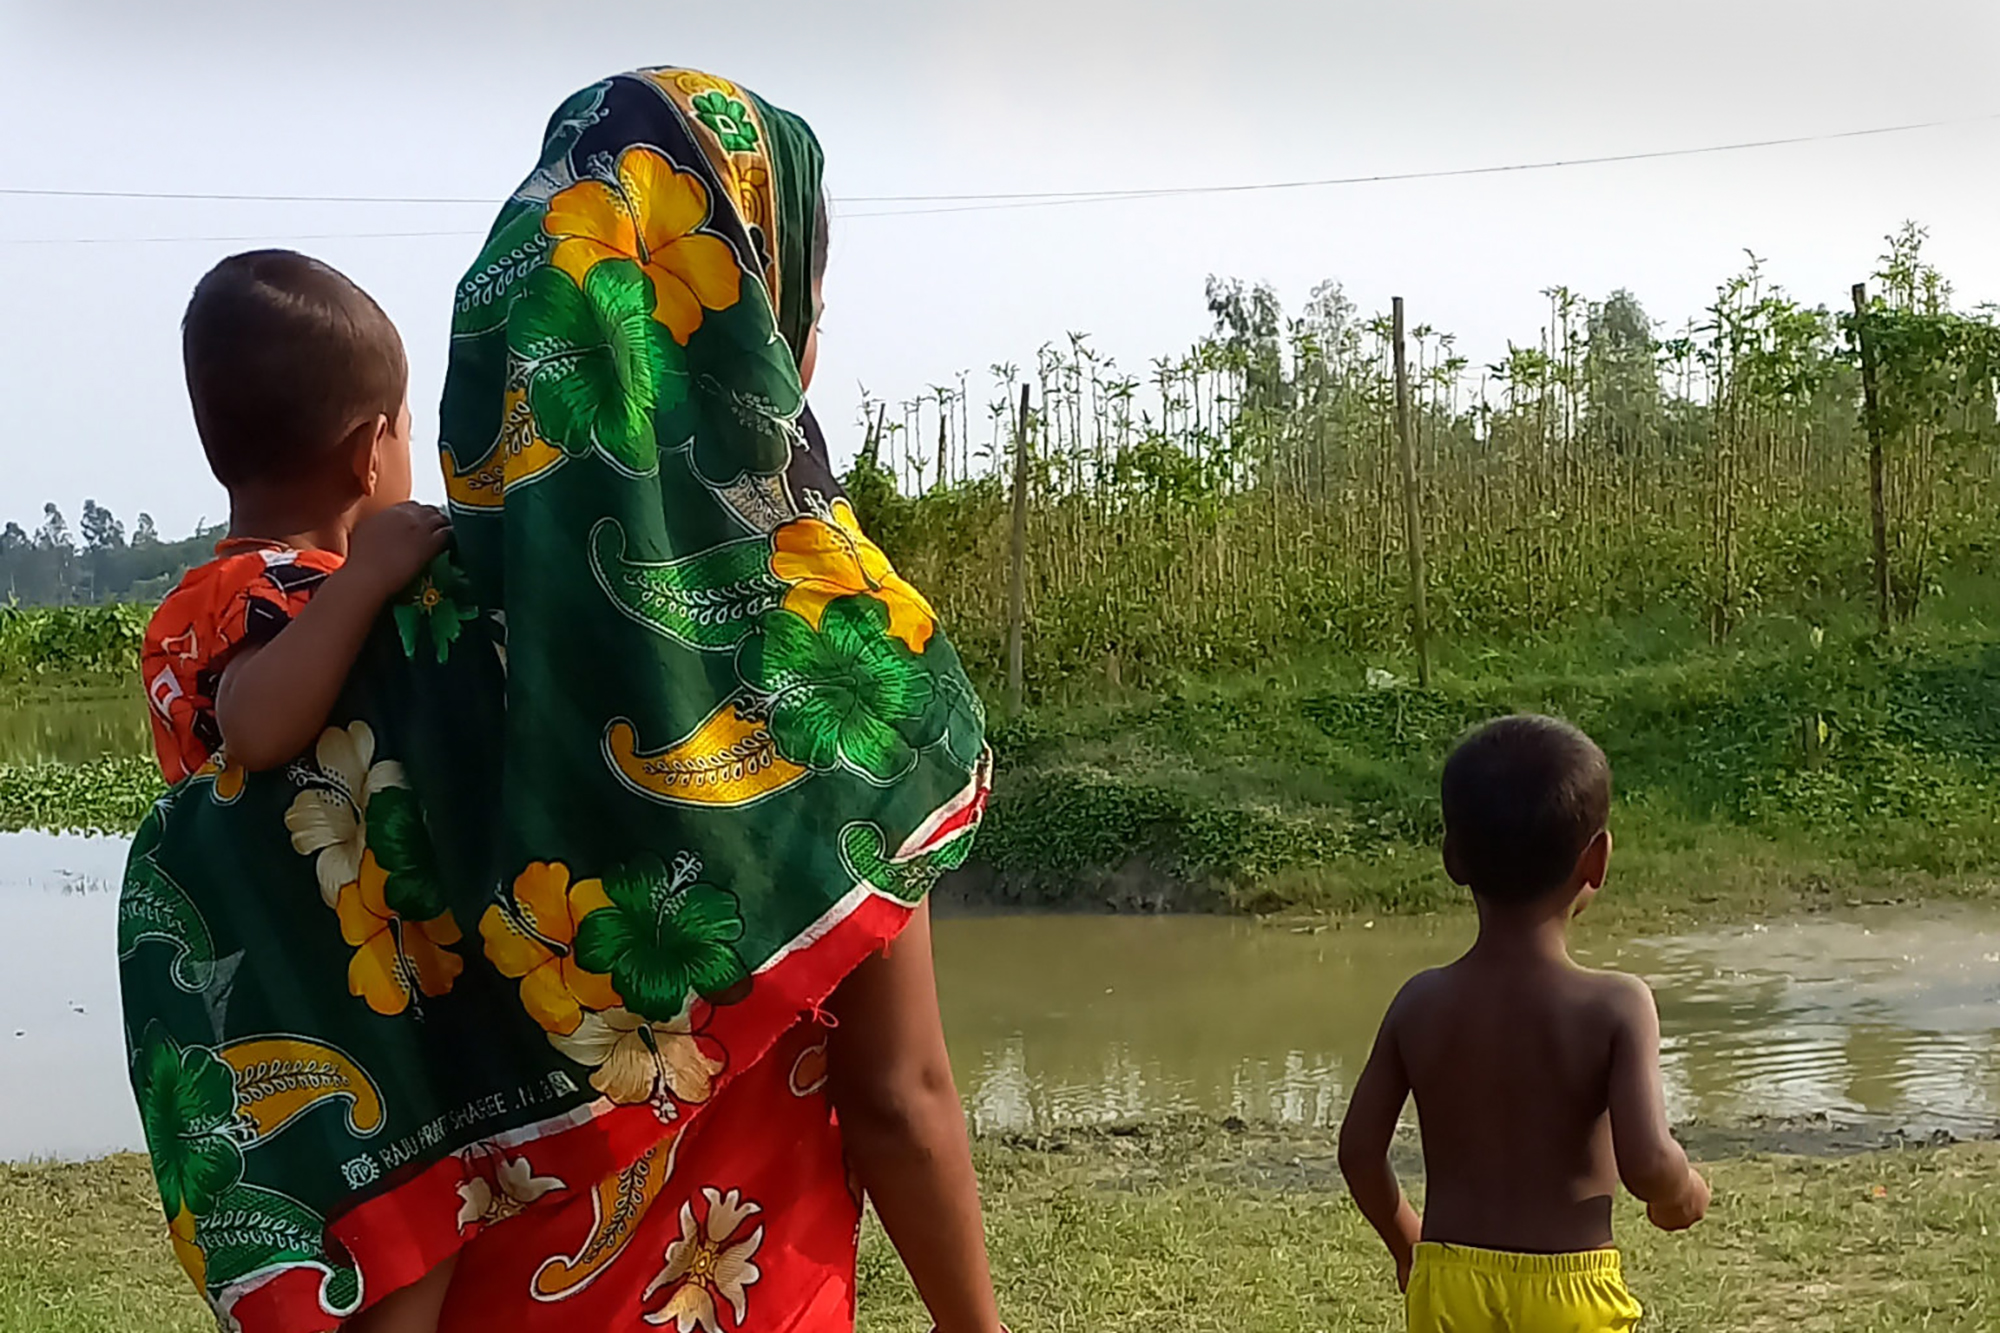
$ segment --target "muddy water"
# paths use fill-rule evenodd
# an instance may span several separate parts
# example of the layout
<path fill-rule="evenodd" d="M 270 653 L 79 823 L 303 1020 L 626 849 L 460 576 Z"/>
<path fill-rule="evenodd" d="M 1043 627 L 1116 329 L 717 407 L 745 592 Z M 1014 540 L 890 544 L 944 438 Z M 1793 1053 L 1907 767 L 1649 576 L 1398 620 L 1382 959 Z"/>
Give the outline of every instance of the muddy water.
<path fill-rule="evenodd" d="M 1182 1111 L 1318 1125 L 1335 1123 L 1387 1002 L 1410 973 L 1451 959 L 1471 940 L 1469 919 L 1386 919 L 1308 934 L 1215 918 L 1019 918 L 941 923 L 938 944 L 940 983 L 962 1089 L 980 1129 L 1029 1129 Z M 1660 998 L 1668 1107 L 1676 1120 L 1738 1125 L 1761 1117 L 1826 1116 L 1884 1130 L 1990 1132 L 2000 1120 L 2000 910 L 1930 910 L 1919 916 L 1889 910 L 1668 937 L 1615 940 L 1583 931 L 1578 950 L 1584 960 L 1644 975 Z"/>
<path fill-rule="evenodd" d="M 1410 972 L 1451 958 L 1469 939 L 1469 921 L 1385 919 L 1307 934 L 1220 918 L 1015 917 L 946 919 L 936 932 L 940 987 L 960 1086 L 976 1126 L 986 1131 L 1103 1123 L 1183 1111 L 1320 1126 L 1335 1123 L 1387 999 Z M 1990 1132 L 2000 1123 L 2000 910 L 1883 911 L 1625 941 L 1586 931 L 1579 951 L 1589 960 L 1643 974 L 1660 995 L 1669 1101 L 1675 1119 L 1730 1125 L 1760 1117 L 1821 1115 L 1883 1130 Z M 25 833 L 0 836 L 0 918 L 10 927 L 0 979 L 0 1158 L 86 1155 L 140 1142 L 124 1076 L 113 939 L 123 840 Z"/>

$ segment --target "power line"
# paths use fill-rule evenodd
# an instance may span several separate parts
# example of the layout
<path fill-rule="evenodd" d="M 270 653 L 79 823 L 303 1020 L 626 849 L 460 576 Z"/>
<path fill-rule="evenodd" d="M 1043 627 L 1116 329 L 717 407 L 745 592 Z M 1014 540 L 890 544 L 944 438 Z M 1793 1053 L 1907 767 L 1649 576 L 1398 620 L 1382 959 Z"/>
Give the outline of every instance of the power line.
<path fill-rule="evenodd" d="M 451 197 L 327 195 L 194 192 L 11 187 L 0 187 L 0 196 L 111 200 L 284 203 L 401 205 L 470 205 L 493 206 L 500 201 L 491 198 Z"/>
<path fill-rule="evenodd" d="M 2000 112 L 1861 129 L 1698 146 L 1482 166 L 1267 182 L 1100 190 L 1019 192 L 1009 193 L 850 196 L 836 201 L 840 204 L 939 204 L 935 207 L 881 209 L 842 214 L 843 220 L 1014 210 L 1112 202 L 1281 191 L 1473 177 L 1669 159 L 1841 141 L 2000 121 Z M 495 200 L 458 197 L 250 194 L 54 189 L 0 186 L 0 196 L 167 201 L 497 206 Z M 203 243 L 232 243 L 271 240 L 394 239 L 483 235 L 474 231 L 410 231 L 251 236 L 52 237 L 0 240 L 0 245 Z"/>
<path fill-rule="evenodd" d="M 2000 121 L 2000 112 L 1981 115 L 1854 130 L 1699 146 L 1496 165 L 1273 182 L 1115 190 L 916 196 L 858 196 L 842 202 L 871 203 L 953 203 L 961 206 L 864 212 L 844 215 L 848 219 L 1053 206 L 1123 200 L 1290 190 L 1480 176 L 1688 157 L 1892 135 L 1930 129 Z"/>
<path fill-rule="evenodd" d="M 177 243 L 235 244 L 242 243 L 375 239 L 459 238 L 480 237 L 487 233 L 477 230 L 449 231 L 341 232 L 311 234 L 279 234 L 211 236 L 64 237 L 0 238 L 0 246 L 168 244 Z"/>

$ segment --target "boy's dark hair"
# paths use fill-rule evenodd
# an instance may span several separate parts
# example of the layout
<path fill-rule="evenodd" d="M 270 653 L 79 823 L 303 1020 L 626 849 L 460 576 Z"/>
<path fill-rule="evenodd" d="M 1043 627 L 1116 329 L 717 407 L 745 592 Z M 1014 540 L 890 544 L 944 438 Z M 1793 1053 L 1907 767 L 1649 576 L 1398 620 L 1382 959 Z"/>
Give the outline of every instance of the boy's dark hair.
<path fill-rule="evenodd" d="M 1462 741 L 1446 762 L 1442 782 L 1443 819 L 1458 871 L 1477 895 L 1498 902 L 1528 902 L 1564 884 L 1591 841 L 1607 827 L 1611 790 L 1609 764 L 1600 748 L 1577 727 L 1550 717 L 1523 714 L 1501 718 L 1481 726 Z"/>
<path fill-rule="evenodd" d="M 198 282 L 182 323 L 185 372 L 197 429 L 214 476 L 226 487 L 294 479 L 311 473 L 349 432 L 380 414 L 395 422 L 408 392 L 407 360 L 400 335 L 378 304 L 348 278 L 324 263 L 290 251 L 268 250 L 236 255 L 222 261 Z"/>

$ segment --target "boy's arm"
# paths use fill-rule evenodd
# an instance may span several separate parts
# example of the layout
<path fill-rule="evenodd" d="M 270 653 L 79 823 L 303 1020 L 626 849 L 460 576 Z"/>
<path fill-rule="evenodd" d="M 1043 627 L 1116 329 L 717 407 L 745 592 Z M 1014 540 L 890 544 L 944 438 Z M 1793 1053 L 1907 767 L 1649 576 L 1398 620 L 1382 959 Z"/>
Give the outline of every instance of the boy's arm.
<path fill-rule="evenodd" d="M 1704 1217 L 1710 1197 L 1708 1187 L 1670 1131 L 1665 1112 L 1659 1060 L 1660 1031 L 1656 1004 L 1650 989 L 1635 978 L 1620 978 L 1609 1082 L 1609 1106 L 1615 1156 L 1621 1180 L 1634 1195 L 1648 1204 L 1648 1219 L 1664 1230 L 1682 1230 Z"/>
<path fill-rule="evenodd" d="M 1411 1089 L 1396 1038 L 1397 1021 L 1408 987 L 1389 1007 L 1367 1063 L 1355 1085 L 1340 1129 L 1338 1150 L 1339 1166 L 1357 1206 L 1385 1242 L 1396 1264 L 1399 1286 L 1406 1287 L 1416 1245 L 1421 1237 L 1421 1219 L 1403 1194 L 1388 1156 L 1399 1115 Z"/>
<path fill-rule="evenodd" d="M 936 994 L 928 905 L 919 907 L 899 937 L 884 951 L 860 965 L 840 986 L 828 1004 L 838 1022 L 829 1039 L 829 1089 L 852 1165 L 940 1333 L 998 1333 L 1001 1328 L 991 1281 L 979 1201 L 961 1103 L 952 1078 Z"/>
<path fill-rule="evenodd" d="M 228 759 L 254 772 L 281 766 L 308 750 L 322 731 L 350 670 L 382 608 L 444 545 L 450 528 L 444 515 L 426 505 L 406 504 L 387 509 L 360 524 L 352 535 L 349 555 L 293 620 L 266 643 L 242 648 L 229 659 L 216 692 L 216 717 Z"/>

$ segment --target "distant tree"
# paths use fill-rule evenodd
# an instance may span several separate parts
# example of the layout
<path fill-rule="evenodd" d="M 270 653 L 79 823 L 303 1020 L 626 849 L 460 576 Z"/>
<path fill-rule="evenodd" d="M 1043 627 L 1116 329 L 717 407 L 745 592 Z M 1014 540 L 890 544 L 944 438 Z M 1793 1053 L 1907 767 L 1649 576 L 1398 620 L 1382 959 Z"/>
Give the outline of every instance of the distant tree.
<path fill-rule="evenodd" d="M 1264 284 L 1248 287 L 1239 279 L 1224 281 L 1211 275 L 1206 285 L 1206 302 L 1214 322 L 1215 337 L 1229 359 L 1244 372 L 1244 410 L 1280 410 L 1288 398 L 1280 337 L 1284 327 L 1283 311 L 1273 288 Z"/>
<path fill-rule="evenodd" d="M 131 545 L 135 548 L 144 548 L 158 545 L 160 541 L 155 521 L 149 513 L 142 511 L 138 514 L 131 539 Z"/>
<path fill-rule="evenodd" d="M 124 527 L 108 508 L 100 506 L 92 499 L 86 499 L 80 526 L 86 550 L 93 552 L 119 550 L 125 546 Z"/>
<path fill-rule="evenodd" d="M 49 502 L 44 505 L 44 522 L 35 535 L 35 544 L 43 549 L 68 551 L 73 549 L 66 520 L 55 503 Z"/>
<path fill-rule="evenodd" d="M 1620 453 L 1630 451 L 1658 433 L 1661 394 L 1658 365 L 1659 346 L 1651 321 L 1636 296 L 1622 288 L 1589 310 L 1587 328 L 1588 338 L 1584 369 L 1593 434 Z"/>

